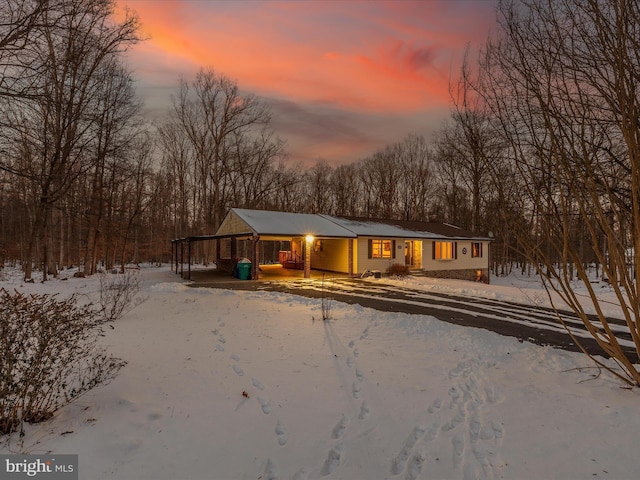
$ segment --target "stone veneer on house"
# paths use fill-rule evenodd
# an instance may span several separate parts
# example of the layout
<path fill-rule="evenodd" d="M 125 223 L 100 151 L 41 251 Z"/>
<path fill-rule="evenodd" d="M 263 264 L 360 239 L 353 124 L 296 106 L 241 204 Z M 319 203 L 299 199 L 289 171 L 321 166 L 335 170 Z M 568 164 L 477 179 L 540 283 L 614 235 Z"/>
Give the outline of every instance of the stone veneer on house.
<path fill-rule="evenodd" d="M 420 273 L 423 275 L 429 277 L 436 278 L 455 279 L 471 281 L 479 281 L 483 283 L 489 284 L 489 272 L 487 268 L 482 269 L 469 269 L 447 270 L 425 270 Z M 481 275 L 477 275 L 479 271 Z"/>

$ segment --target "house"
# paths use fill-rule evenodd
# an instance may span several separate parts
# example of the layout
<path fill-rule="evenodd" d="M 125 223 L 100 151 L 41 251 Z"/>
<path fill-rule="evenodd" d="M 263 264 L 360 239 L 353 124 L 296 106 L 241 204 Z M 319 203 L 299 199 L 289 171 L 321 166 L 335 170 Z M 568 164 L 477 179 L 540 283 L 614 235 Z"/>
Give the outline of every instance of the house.
<path fill-rule="evenodd" d="M 257 279 L 259 275 L 259 264 L 280 263 L 283 267 L 304 270 L 306 278 L 312 269 L 356 275 L 369 271 L 386 272 L 392 264 L 406 265 L 413 271 L 427 276 L 489 282 L 489 254 L 490 238 L 480 236 L 451 225 L 427 222 L 410 222 L 282 212 L 233 208 L 227 214 L 214 236 L 192 237 L 193 242 L 200 239 L 217 241 L 217 267 L 232 270 L 234 259 L 245 257 L 252 261 L 251 278 Z"/>

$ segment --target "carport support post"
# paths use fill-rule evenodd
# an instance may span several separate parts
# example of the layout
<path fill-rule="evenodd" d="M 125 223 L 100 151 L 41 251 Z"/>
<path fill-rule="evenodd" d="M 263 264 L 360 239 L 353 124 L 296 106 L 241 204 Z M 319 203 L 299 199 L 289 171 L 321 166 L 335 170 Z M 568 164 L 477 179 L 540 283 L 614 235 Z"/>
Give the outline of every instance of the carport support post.
<path fill-rule="evenodd" d="M 181 277 L 183 277 L 184 271 L 184 242 L 181 242 L 180 245 L 180 273 Z"/>
<path fill-rule="evenodd" d="M 259 265 L 260 259 L 259 252 L 260 254 L 260 238 L 261 237 L 257 236 L 252 237 L 253 241 L 253 260 L 251 268 L 251 278 L 254 280 L 258 280 Z"/>
<path fill-rule="evenodd" d="M 191 239 L 188 239 L 188 273 L 187 280 L 191 280 Z"/>

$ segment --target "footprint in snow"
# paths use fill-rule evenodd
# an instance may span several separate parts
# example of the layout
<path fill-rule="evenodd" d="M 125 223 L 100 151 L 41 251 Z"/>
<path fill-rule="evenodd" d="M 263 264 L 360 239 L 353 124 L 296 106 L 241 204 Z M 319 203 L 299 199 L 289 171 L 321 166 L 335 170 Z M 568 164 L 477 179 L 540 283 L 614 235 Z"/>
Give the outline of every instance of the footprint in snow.
<path fill-rule="evenodd" d="M 342 443 L 339 443 L 328 452 L 328 455 L 323 468 L 321 472 L 321 476 L 325 476 L 331 474 L 335 469 L 339 467 L 344 447 Z"/>
<path fill-rule="evenodd" d="M 453 450 L 453 466 L 457 467 L 461 464 L 465 446 L 464 443 L 464 436 L 462 432 L 458 432 L 452 440 Z"/>
<path fill-rule="evenodd" d="M 216 343 L 216 350 L 222 352 L 224 352 L 224 346 L 218 343 L 217 345 Z"/>
<path fill-rule="evenodd" d="M 257 388 L 262 391 L 265 387 L 264 386 L 260 381 L 255 378 L 252 378 L 252 382 L 253 386 Z"/>
<path fill-rule="evenodd" d="M 430 406 L 428 408 L 428 413 L 432 414 L 434 413 L 441 408 L 442 403 L 441 399 L 437 398 L 439 399 L 434 400 Z"/>
<path fill-rule="evenodd" d="M 346 361 L 347 366 L 350 368 L 353 366 L 353 360 L 351 356 L 349 356 Z"/>
<path fill-rule="evenodd" d="M 478 463 L 484 468 L 491 467 L 488 457 L 487 449 L 485 447 L 478 445 L 472 447 L 472 452 Z"/>
<path fill-rule="evenodd" d="M 494 419 L 491 423 L 495 439 L 497 444 L 501 443 L 502 439 L 504 435 L 504 430 L 502 424 L 495 420 Z"/>
<path fill-rule="evenodd" d="M 355 382 L 354 381 L 352 385 L 352 389 L 353 397 L 357 399 L 358 399 L 360 395 L 360 386 Z"/>
<path fill-rule="evenodd" d="M 270 457 L 267 462 L 267 464 L 264 471 L 264 477 L 262 477 L 266 480 L 278 480 L 278 476 L 276 466 L 272 459 Z"/>
<path fill-rule="evenodd" d="M 440 431 L 440 425 L 437 423 L 433 423 L 429 428 L 425 437 L 425 441 L 430 441 L 434 440 L 437 436 L 439 431 Z"/>
<path fill-rule="evenodd" d="M 477 413 L 474 413 L 471 418 L 469 424 L 469 438 L 471 444 L 476 444 L 480 437 L 481 425 L 480 419 Z"/>
<path fill-rule="evenodd" d="M 284 425 L 281 420 L 278 420 L 275 430 L 277 437 L 279 445 L 283 446 L 287 443 L 288 439 L 286 429 Z"/>
<path fill-rule="evenodd" d="M 348 424 L 348 420 L 344 414 L 343 414 L 340 421 L 338 423 L 334 428 L 332 432 L 332 437 L 333 439 L 337 439 L 343 436 L 344 433 Z"/>
<path fill-rule="evenodd" d="M 243 376 L 244 374 L 244 372 L 242 368 L 235 364 L 232 367 L 233 371 L 239 376 Z"/>
<path fill-rule="evenodd" d="M 391 474 L 398 475 L 403 471 L 405 467 L 411 451 L 414 447 L 419 439 L 425 434 L 425 430 L 419 426 L 416 426 L 412 431 L 405 441 L 400 453 L 392 460 Z"/>
<path fill-rule="evenodd" d="M 423 464 L 426 459 L 425 453 L 419 452 L 414 455 L 409 464 L 407 470 L 406 476 L 406 480 L 416 480 L 419 476 L 422 470 Z"/>
<path fill-rule="evenodd" d="M 240 359 L 236 354 L 232 354 L 231 357 L 231 359 L 237 362 L 238 361 L 240 361 Z"/>
<path fill-rule="evenodd" d="M 498 393 L 493 386 L 486 386 L 485 389 L 485 395 L 488 402 L 493 404 L 500 403 L 504 400 L 503 396 Z"/>
<path fill-rule="evenodd" d="M 363 340 L 367 338 L 369 333 L 369 327 L 367 327 L 362 333 L 360 337 L 360 340 Z"/>
<path fill-rule="evenodd" d="M 353 348 L 355 344 L 355 341 L 353 340 L 349 342 L 348 346 L 349 348 Z"/>
<path fill-rule="evenodd" d="M 270 403 L 266 400 L 261 397 L 258 396 L 257 399 L 261 406 L 261 408 L 264 414 L 269 414 L 271 411 Z"/>
<path fill-rule="evenodd" d="M 310 472 L 310 470 L 306 467 L 302 467 L 301 469 L 296 472 L 292 478 L 292 480 L 305 480 L 307 479 Z"/>
<path fill-rule="evenodd" d="M 361 405 L 360 413 L 358 418 L 362 420 L 366 419 L 369 415 L 370 411 L 369 407 L 366 401 L 363 401 Z"/>
<path fill-rule="evenodd" d="M 362 372 L 359 368 L 356 368 L 356 377 L 358 381 L 362 382 L 364 378 L 364 376 Z"/>

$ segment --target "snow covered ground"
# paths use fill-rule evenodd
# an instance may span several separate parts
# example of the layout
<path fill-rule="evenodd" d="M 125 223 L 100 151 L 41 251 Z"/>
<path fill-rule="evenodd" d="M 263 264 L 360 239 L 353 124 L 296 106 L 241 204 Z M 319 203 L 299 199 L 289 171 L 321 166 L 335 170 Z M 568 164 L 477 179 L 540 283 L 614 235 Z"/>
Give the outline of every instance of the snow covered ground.
<path fill-rule="evenodd" d="M 427 316 L 386 313 L 334 302 L 331 322 L 322 322 L 320 300 L 279 293 L 190 288 L 166 267 L 142 269 L 147 300 L 108 330 L 105 341 L 115 355 L 129 362 L 112 382 L 94 390 L 58 412 L 50 422 L 28 426 L 24 439 L 14 438 L 0 452 L 79 454 L 80 479 L 169 479 L 173 480 L 300 479 L 636 479 L 640 466 L 637 445 L 640 434 L 640 389 L 630 389 L 605 372 L 599 374 L 583 355 L 530 344 L 482 330 L 453 326 Z M 395 280 L 411 287 L 547 305 L 546 295 L 532 279 L 494 278 L 493 285 L 426 279 Z M 0 285 L 27 292 L 95 295 L 99 284 L 95 278 L 54 279 L 46 283 L 23 284 L 17 274 L 5 270 Z"/>

